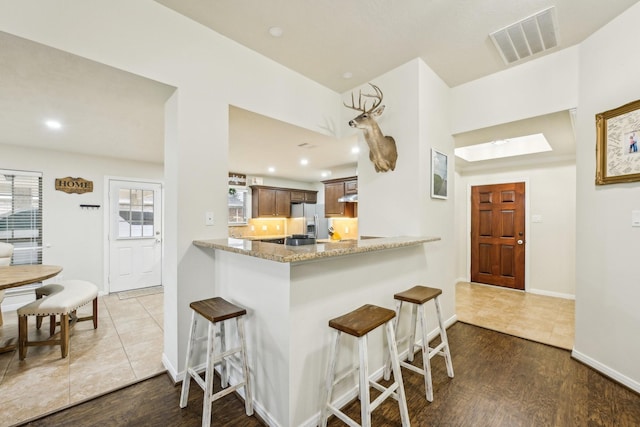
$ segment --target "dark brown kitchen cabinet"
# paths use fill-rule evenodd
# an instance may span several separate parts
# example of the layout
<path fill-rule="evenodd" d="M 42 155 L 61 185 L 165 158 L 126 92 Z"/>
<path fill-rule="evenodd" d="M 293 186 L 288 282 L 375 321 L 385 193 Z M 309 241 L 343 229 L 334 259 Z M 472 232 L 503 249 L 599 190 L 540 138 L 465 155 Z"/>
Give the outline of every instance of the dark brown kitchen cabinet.
<path fill-rule="evenodd" d="M 357 204 L 349 202 L 338 202 L 338 199 L 346 194 L 357 194 L 357 178 L 352 178 L 328 180 L 323 182 L 325 186 L 325 217 L 357 217 Z M 347 187 L 349 188 L 349 192 L 347 192 Z"/>
<path fill-rule="evenodd" d="M 291 203 L 317 203 L 317 191 L 297 190 L 291 190 Z"/>
<path fill-rule="evenodd" d="M 291 213 L 291 194 L 290 190 L 280 189 L 274 187 L 252 186 L 252 218 L 265 217 L 290 217 Z"/>
<path fill-rule="evenodd" d="M 353 194 L 357 194 L 358 192 L 358 183 L 357 179 L 351 179 L 346 181 L 345 182 L 345 193 L 346 195 Z"/>

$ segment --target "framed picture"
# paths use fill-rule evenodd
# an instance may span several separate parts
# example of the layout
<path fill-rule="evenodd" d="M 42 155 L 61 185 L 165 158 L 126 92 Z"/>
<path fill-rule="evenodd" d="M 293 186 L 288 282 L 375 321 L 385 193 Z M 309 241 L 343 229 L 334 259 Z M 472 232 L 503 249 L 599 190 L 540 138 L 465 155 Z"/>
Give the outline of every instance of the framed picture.
<path fill-rule="evenodd" d="M 434 149 L 431 149 L 431 198 L 447 199 L 448 193 L 448 156 Z"/>
<path fill-rule="evenodd" d="M 640 100 L 638 100 L 614 109 L 596 115 L 597 140 L 596 149 L 596 185 L 640 181 L 640 149 L 638 140 L 640 139 Z"/>

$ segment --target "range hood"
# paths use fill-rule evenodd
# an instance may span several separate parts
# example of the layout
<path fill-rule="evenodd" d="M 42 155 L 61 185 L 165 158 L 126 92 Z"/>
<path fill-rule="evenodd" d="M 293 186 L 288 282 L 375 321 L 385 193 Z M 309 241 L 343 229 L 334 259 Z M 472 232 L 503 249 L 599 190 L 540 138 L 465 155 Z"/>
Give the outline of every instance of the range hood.
<path fill-rule="evenodd" d="M 358 202 L 358 195 L 356 194 L 351 194 L 343 196 L 339 198 L 338 197 L 338 202 Z"/>

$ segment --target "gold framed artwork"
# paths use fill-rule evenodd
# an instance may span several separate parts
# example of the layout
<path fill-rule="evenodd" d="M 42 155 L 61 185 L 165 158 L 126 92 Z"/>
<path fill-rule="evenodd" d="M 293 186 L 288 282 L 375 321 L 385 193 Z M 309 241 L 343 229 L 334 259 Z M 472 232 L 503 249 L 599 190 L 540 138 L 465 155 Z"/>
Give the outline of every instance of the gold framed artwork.
<path fill-rule="evenodd" d="M 597 133 L 596 154 L 596 184 L 599 185 L 640 181 L 640 99 L 614 109 L 596 114 L 596 129 Z"/>

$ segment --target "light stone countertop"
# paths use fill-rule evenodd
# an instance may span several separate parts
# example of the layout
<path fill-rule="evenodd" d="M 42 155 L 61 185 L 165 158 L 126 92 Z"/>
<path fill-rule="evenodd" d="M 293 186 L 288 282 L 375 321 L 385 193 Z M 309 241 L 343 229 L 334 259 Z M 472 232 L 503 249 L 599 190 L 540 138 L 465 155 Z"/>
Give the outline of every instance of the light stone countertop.
<path fill-rule="evenodd" d="M 411 237 L 404 236 L 400 237 L 379 238 L 359 240 L 350 240 L 322 243 L 318 243 L 311 245 L 293 246 L 230 238 L 226 239 L 194 240 L 193 244 L 199 247 L 216 249 L 269 260 L 284 263 L 292 263 L 346 255 L 356 254 L 391 249 L 417 245 L 441 240 L 441 237 Z"/>

